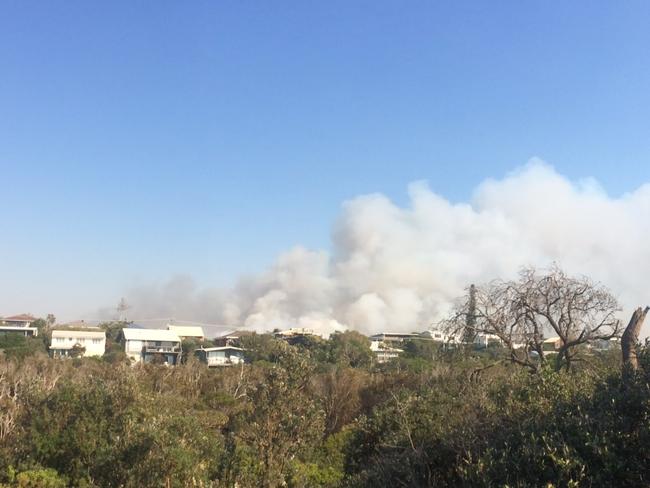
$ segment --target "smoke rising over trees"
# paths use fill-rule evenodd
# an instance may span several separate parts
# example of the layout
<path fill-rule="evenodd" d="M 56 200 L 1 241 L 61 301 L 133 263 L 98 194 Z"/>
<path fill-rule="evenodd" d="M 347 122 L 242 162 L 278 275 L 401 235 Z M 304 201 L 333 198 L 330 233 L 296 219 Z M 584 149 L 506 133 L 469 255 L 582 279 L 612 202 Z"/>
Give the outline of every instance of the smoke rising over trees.
<path fill-rule="evenodd" d="M 173 317 L 259 329 L 298 325 L 328 332 L 350 328 L 374 333 L 387 328 L 406 331 L 425 328 L 446 316 L 455 300 L 470 283 L 482 283 L 494 278 L 513 279 L 522 266 L 547 266 L 555 260 L 570 274 L 591 276 L 596 281 L 607 283 L 624 307 L 643 303 L 643 277 L 650 273 L 650 264 L 645 257 L 645 244 L 650 238 L 650 185 L 646 184 L 632 192 L 618 197 L 610 197 L 593 180 L 571 182 L 538 159 L 502 179 L 486 181 L 477 186 L 469 203 L 452 203 L 433 191 L 423 182 L 409 186 L 409 203 L 402 208 L 382 194 L 365 195 L 346 202 L 333 228 L 331 250 L 327 252 L 296 247 L 286 252 L 266 271 L 239 281 L 229 288 L 201 287 L 187 276 L 178 276 L 165 283 L 133 288 L 126 293 L 133 317 Z"/>

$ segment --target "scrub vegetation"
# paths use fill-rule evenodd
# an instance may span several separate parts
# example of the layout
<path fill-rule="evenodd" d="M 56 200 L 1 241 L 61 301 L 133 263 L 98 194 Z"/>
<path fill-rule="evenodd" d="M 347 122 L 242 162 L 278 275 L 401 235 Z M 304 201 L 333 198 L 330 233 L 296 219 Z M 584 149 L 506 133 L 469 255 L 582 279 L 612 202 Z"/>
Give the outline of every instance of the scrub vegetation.
<path fill-rule="evenodd" d="M 405 343 L 400 358 L 378 365 L 369 347 L 369 339 L 354 331 L 333 334 L 327 341 L 314 336 L 289 344 L 268 334 L 252 334 L 241 339 L 248 354 L 247 364 L 211 369 L 191 358 L 176 367 L 153 364 L 132 366 L 115 340 L 120 323 L 103 324 L 107 332 L 107 352 L 102 359 L 77 357 L 64 360 L 48 359 L 43 338 L 2 338 L 0 364 L 0 486 L 5 487 L 393 487 L 533 487 L 650 486 L 650 347 L 634 345 L 646 311 L 638 310 L 631 321 L 636 327 L 628 343 L 624 334 L 625 367 L 621 367 L 621 347 L 591 348 L 582 340 L 589 335 L 601 340 L 617 306 L 604 290 L 585 281 L 575 281 L 554 270 L 546 277 L 524 272 L 518 282 L 471 287 L 468 301 L 456 311 L 450 325 L 465 325 L 464 336 L 486 331 L 503 338 L 479 351 L 467 344 L 446 345 L 417 339 Z M 553 321 L 563 340 L 555 354 L 544 350 L 539 336 L 544 320 Z M 513 346 L 518 340 L 529 344 L 522 353 Z M 555 275 L 559 288 L 554 291 L 547 277 Z M 610 330 L 620 331 L 620 324 L 611 322 Z M 575 313 L 576 303 L 588 313 Z M 502 297 L 513 297 L 509 307 Z"/>

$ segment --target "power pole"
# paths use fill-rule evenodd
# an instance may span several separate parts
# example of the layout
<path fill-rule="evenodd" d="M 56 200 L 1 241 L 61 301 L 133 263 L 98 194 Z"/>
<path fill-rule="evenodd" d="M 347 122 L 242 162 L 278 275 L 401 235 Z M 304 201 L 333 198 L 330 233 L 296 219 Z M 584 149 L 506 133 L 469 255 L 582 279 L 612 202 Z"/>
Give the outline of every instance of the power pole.
<path fill-rule="evenodd" d="M 464 333 L 463 342 L 469 343 L 473 342 L 476 336 L 476 288 L 474 284 L 472 284 L 469 289 L 469 301 L 467 311 L 465 329 Z"/>
<path fill-rule="evenodd" d="M 126 315 L 127 310 L 131 308 L 127 303 L 124 297 L 122 297 L 119 302 L 116 311 L 117 309 L 118 315 L 118 320 L 121 322 L 126 322 L 127 320 L 127 313 Z"/>

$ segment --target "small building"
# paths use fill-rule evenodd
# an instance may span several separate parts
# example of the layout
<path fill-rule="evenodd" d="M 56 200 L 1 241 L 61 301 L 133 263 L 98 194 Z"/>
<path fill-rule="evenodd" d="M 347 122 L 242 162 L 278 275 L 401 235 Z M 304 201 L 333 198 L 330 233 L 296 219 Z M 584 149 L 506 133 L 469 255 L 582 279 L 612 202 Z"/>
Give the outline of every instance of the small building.
<path fill-rule="evenodd" d="M 244 349 L 232 346 L 223 346 L 221 347 L 201 348 L 196 350 L 194 352 L 198 359 L 210 367 L 230 366 L 238 364 L 244 363 Z"/>
<path fill-rule="evenodd" d="M 543 351 L 550 352 L 555 352 L 559 350 L 562 346 L 563 341 L 560 337 L 556 336 L 557 337 L 552 337 L 548 338 L 543 341 L 542 346 Z"/>
<path fill-rule="evenodd" d="M 181 340 L 192 339 L 199 341 L 205 341 L 205 335 L 202 327 L 198 326 L 185 326 L 169 324 L 167 326 L 167 330 L 175 332 L 181 339 Z"/>
<path fill-rule="evenodd" d="M 371 343 L 370 348 L 374 355 L 378 363 L 385 363 L 397 358 L 403 351 L 402 349 L 396 348 L 388 344 L 381 341 L 374 341 L 374 339 Z"/>
<path fill-rule="evenodd" d="M 179 364 L 182 352 L 181 345 L 181 340 L 177 333 L 169 330 L 155 329 L 147 329 L 123 328 L 119 335 L 119 341 L 124 345 L 124 349 L 127 356 L 137 362 L 148 363 L 159 361 L 165 364 L 172 365 Z"/>
<path fill-rule="evenodd" d="M 69 357 L 75 348 L 83 348 L 82 356 L 86 357 L 93 356 L 101 356 L 105 353 L 106 339 L 106 332 L 98 328 L 88 328 L 84 330 L 71 330 L 67 329 L 61 330 L 53 330 L 51 336 L 51 344 L 49 348 L 52 357 Z"/>

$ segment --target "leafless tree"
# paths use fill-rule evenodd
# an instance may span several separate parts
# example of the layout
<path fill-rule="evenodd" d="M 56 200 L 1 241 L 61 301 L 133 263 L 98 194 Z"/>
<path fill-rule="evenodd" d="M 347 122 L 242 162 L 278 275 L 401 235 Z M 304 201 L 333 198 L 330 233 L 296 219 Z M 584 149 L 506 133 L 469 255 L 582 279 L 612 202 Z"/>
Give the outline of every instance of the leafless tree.
<path fill-rule="evenodd" d="M 457 337 L 479 334 L 489 334 L 498 337 L 508 351 L 511 361 L 537 371 L 547 362 L 548 356 L 544 349 L 544 339 L 553 336 L 557 336 L 559 345 L 556 363 L 558 369 L 564 368 L 569 369 L 584 345 L 600 340 L 607 340 L 620 335 L 621 325 L 616 313 L 621 310 L 616 299 L 608 289 L 586 277 L 570 277 L 554 264 L 550 269 L 541 272 L 532 267 L 523 268 L 515 281 L 494 281 L 482 286 L 476 286 L 473 292 L 473 299 L 459 305 L 444 325 L 449 332 Z M 468 320 L 470 303 L 473 310 L 471 320 Z M 467 332 L 468 323 L 473 328 Z"/>

